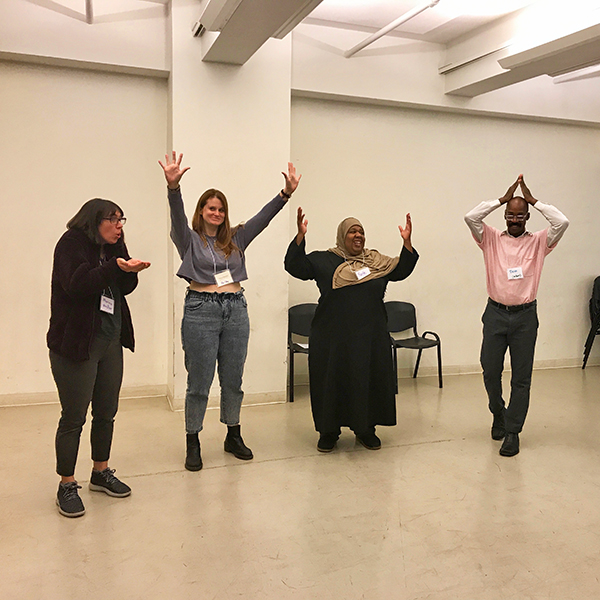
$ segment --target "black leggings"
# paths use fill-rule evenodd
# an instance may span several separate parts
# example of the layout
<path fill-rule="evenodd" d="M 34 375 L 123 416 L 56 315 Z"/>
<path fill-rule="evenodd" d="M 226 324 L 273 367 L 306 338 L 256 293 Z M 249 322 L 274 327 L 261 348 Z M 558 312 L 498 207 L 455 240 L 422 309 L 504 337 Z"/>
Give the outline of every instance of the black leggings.
<path fill-rule="evenodd" d="M 118 400 L 123 374 L 123 354 L 120 339 L 109 340 L 98 337 L 92 343 L 89 360 L 81 362 L 70 360 L 50 351 L 50 362 L 62 409 L 56 436 L 57 474 L 66 477 L 74 475 L 81 434 L 90 402 L 92 406 L 91 445 L 91 459 L 98 462 L 108 461 L 113 437 L 114 420 L 118 407 Z"/>

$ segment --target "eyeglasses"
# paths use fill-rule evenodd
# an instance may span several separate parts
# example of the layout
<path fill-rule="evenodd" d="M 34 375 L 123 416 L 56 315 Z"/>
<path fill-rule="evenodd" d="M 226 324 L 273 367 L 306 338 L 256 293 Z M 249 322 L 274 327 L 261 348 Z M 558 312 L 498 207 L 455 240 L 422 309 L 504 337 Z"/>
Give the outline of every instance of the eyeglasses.
<path fill-rule="evenodd" d="M 116 225 L 121 222 L 121 226 L 125 224 L 127 220 L 126 217 L 118 217 L 115 215 L 105 218 L 101 219 L 110 221 L 111 224 Z"/>
<path fill-rule="evenodd" d="M 511 221 L 522 222 L 526 220 L 527 216 L 527 214 L 516 214 L 505 213 L 504 217 L 507 221 Z"/>

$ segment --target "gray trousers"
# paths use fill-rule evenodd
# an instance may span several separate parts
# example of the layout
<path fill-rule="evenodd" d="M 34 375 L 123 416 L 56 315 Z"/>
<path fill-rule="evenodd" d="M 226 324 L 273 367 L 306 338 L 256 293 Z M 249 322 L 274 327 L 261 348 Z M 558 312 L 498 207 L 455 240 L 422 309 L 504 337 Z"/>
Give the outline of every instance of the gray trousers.
<path fill-rule="evenodd" d="M 483 327 L 483 340 L 480 357 L 485 387 L 489 398 L 489 409 L 494 415 L 505 414 L 506 431 L 512 433 L 520 433 L 528 411 L 533 364 L 538 325 L 537 308 L 535 304 L 519 312 L 509 312 L 488 303 L 482 317 Z M 506 408 L 502 390 L 502 376 L 505 354 L 509 348 L 512 375 L 510 401 Z"/>
<path fill-rule="evenodd" d="M 74 475 L 82 430 L 90 403 L 92 407 L 91 442 L 91 457 L 93 461 L 102 462 L 109 460 L 113 434 L 115 416 L 117 412 L 119 395 L 123 373 L 123 353 L 120 339 L 110 340 L 98 337 L 92 342 L 89 360 L 80 362 L 71 360 L 50 351 L 50 361 L 53 376 L 57 387 L 62 410 L 55 441 L 58 474 L 65 477 Z"/>

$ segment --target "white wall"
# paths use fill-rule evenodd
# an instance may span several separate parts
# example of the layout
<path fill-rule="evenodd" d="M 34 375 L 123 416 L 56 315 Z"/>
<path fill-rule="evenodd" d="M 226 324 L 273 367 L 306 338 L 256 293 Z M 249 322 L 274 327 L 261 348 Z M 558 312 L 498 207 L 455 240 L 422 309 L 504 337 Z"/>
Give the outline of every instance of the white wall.
<path fill-rule="evenodd" d="M 2 210 L 5 221 L 0 269 L 0 321 L 3 327 L 0 342 L 0 404 L 55 399 L 54 384 L 50 372 L 45 341 L 49 315 L 50 280 L 53 249 L 67 222 L 85 201 L 93 197 L 109 198 L 121 205 L 128 219 L 125 229 L 131 255 L 151 261 L 153 267 L 140 275 L 140 285 L 130 298 L 137 341 L 136 354 L 126 353 L 124 394 L 135 392 L 135 388 L 164 393 L 167 357 L 167 212 L 155 160 L 166 144 L 166 83 L 160 80 L 0 62 L 0 134 L 3 140 L 0 156 L 3 183 Z"/>
<path fill-rule="evenodd" d="M 167 69 L 167 51 L 166 6 L 131 0 L 124 0 L 105 6 L 106 2 L 94 2 L 95 21 L 92 25 L 85 22 L 85 4 L 83 0 L 70 6 L 64 3 L 41 0 L 1 0 L 0 5 L 0 56 L 5 53 L 89 62 L 107 65 L 161 71 Z"/>
<path fill-rule="evenodd" d="M 519 174 L 523 173 L 535 197 L 558 206 L 571 220 L 571 226 L 555 251 L 547 258 L 539 292 L 540 329 L 535 366 L 579 365 L 589 325 L 587 306 L 593 279 L 598 273 L 600 246 L 596 201 L 600 187 L 599 153 L 600 130 L 590 128 L 302 99 L 294 99 L 292 115 L 292 155 L 304 175 L 302 188 L 293 200 L 304 208 L 309 220 L 307 250 L 324 249 L 333 246 L 337 224 L 348 215 L 357 216 L 366 228 L 367 245 L 392 256 L 401 247 L 397 224 L 404 223 L 405 212 L 411 212 L 414 226 L 413 242 L 421 257 L 414 273 L 407 281 L 389 284 L 387 299 L 412 301 L 417 307 L 420 329 L 431 329 L 442 335 L 445 372 L 477 371 L 481 332 L 480 318 L 487 298 L 482 252 L 476 247 L 463 220 L 464 214 L 482 200 L 500 197 Z M 290 304 L 317 300 L 319 294 L 313 282 L 290 281 Z M 546 222 L 535 209 L 529 223 L 532 230 L 545 228 Z M 488 222 L 501 229 L 503 224 L 501 211 L 488 217 Z M 435 355 L 423 356 L 423 367 L 435 365 Z M 411 353 L 405 353 L 404 368 L 415 361 Z M 290 228 L 296 225 L 290 214 Z"/>

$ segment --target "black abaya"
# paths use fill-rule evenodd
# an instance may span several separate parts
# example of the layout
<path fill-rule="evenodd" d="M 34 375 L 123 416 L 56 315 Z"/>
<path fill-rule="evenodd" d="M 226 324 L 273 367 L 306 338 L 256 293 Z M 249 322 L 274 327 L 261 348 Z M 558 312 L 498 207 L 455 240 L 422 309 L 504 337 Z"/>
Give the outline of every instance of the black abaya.
<path fill-rule="evenodd" d="M 403 247 L 397 267 L 386 276 L 332 290 L 332 279 L 334 272 L 344 259 L 329 251 L 317 251 L 306 255 L 304 241 L 298 246 L 294 238 L 288 249 L 285 259 L 285 268 L 294 277 L 304 280 L 315 279 L 321 294 L 311 329 L 309 351 L 309 371 L 311 404 L 316 430 L 321 433 L 335 433 L 342 426 L 348 426 L 359 435 L 373 430 L 376 425 L 396 425 L 395 383 L 385 307 L 383 300 L 388 282 L 403 280 L 411 274 L 418 259 L 417 251 L 410 252 Z"/>

